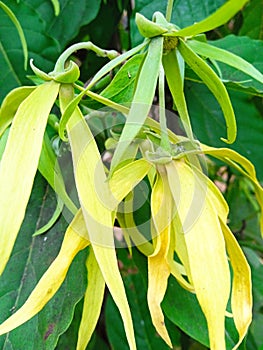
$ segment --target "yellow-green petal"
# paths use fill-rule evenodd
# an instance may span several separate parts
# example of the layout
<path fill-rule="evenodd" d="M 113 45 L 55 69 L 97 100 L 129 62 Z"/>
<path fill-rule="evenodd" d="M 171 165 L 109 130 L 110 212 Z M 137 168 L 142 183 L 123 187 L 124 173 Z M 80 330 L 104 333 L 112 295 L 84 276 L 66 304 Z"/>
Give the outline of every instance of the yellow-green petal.
<path fill-rule="evenodd" d="M 171 198 L 169 195 L 169 189 L 167 179 L 158 174 L 158 176 L 153 188 L 151 200 L 152 215 L 157 234 L 156 241 L 156 246 L 153 254 L 148 257 L 148 287 L 147 298 L 150 312 L 153 324 L 159 334 L 168 345 L 172 348 L 172 344 L 169 335 L 165 326 L 164 317 L 161 307 L 161 303 L 164 297 L 167 287 L 168 280 L 170 273 L 170 269 L 166 259 L 169 250 L 170 238 L 170 231 L 172 208 L 172 203 Z"/>
<path fill-rule="evenodd" d="M 79 235 L 79 230 L 85 230 L 85 223 L 81 211 L 79 210 L 67 230 L 65 234 L 59 254 L 42 277 L 26 301 L 21 308 L 0 325 L 0 335 L 9 332 L 27 321 L 37 314 L 47 303 L 57 291 L 63 282 L 72 261 L 77 253 L 89 245 L 89 241 Z"/>
<path fill-rule="evenodd" d="M 0 169 L 0 254 L 1 258 L 0 267 L 0 274 L 2 273 L 8 260 L 21 225 L 24 218 L 26 208 L 30 195 L 40 156 L 43 138 L 47 122 L 48 116 L 57 96 L 60 85 L 52 81 L 38 86 L 20 105 L 15 115 L 1 162 Z"/>
<path fill-rule="evenodd" d="M 235 168 L 243 175 L 249 179 L 252 183 L 254 187 L 256 197 L 261 209 L 260 225 L 261 229 L 261 233 L 263 236 L 263 189 L 256 177 L 256 173 L 255 169 L 253 165 L 249 160 L 233 150 L 225 148 L 215 148 L 204 145 L 201 145 L 202 151 L 227 163 L 231 166 Z"/>
<path fill-rule="evenodd" d="M 247 333 L 250 324 L 252 320 L 252 289 L 251 274 L 250 267 L 245 257 L 243 252 L 231 231 L 229 229 L 225 224 L 221 222 L 222 229 L 225 239 L 228 253 L 230 261 L 233 271 L 233 277 L 231 301 L 231 305 L 234 322 L 236 326 L 237 330 L 239 334 L 239 341 L 233 349 L 234 350 L 238 348 Z"/>
<path fill-rule="evenodd" d="M 86 264 L 88 276 L 88 285 L 85 294 L 81 321 L 79 329 L 78 334 L 77 350 L 85 350 L 88 344 L 93 333 L 100 315 L 103 301 L 105 286 L 105 282 L 101 273 L 100 269 L 98 265 L 92 248 L 90 248 L 89 255 L 87 259 Z"/>
<path fill-rule="evenodd" d="M 136 348 L 133 325 L 130 311 L 122 279 L 118 268 L 118 264 L 114 244 L 112 211 L 106 206 L 110 201 L 109 188 L 101 157 L 94 138 L 86 122 L 79 109 L 76 108 L 68 122 L 67 127 L 72 153 L 75 179 L 77 190 L 90 240 L 93 248 L 94 253 L 104 279 L 111 294 L 120 312 L 123 322 L 128 342 L 131 350 L 135 350 Z M 62 86 L 60 93 L 60 103 L 63 111 L 71 100 L 73 95 L 72 87 Z"/>
<path fill-rule="evenodd" d="M 196 295 L 207 321 L 211 350 L 220 350 L 225 349 L 225 313 L 228 300 L 230 293 L 230 274 L 226 252 L 225 243 L 216 211 L 210 202 L 206 186 L 192 169 L 182 161 L 175 161 L 175 167 L 177 172 L 178 182 L 177 186 L 180 186 L 180 196 L 174 196 L 174 199 L 182 225 L 182 232 L 178 234 L 184 234 L 187 249 L 192 282 L 195 289 Z M 198 209 L 197 212 L 189 212 L 190 207 Z"/>

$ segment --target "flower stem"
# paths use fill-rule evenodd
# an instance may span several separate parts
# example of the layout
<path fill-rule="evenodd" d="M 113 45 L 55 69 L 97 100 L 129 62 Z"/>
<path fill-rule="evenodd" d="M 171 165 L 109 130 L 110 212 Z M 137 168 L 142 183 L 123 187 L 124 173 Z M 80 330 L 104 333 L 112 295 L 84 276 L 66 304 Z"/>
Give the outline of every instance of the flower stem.
<path fill-rule="evenodd" d="M 166 119 L 165 106 L 165 76 L 163 67 L 161 64 L 160 68 L 159 77 L 159 82 L 158 86 L 159 92 L 159 113 L 161 132 L 161 140 L 160 145 L 162 148 L 170 153 L 171 151 L 171 146 L 169 140 L 167 129 Z"/>
<path fill-rule="evenodd" d="M 54 71 L 59 72 L 64 71 L 66 60 L 76 51 L 82 49 L 90 50 L 94 51 L 97 55 L 103 57 L 107 57 L 110 59 L 112 59 L 118 56 L 118 52 L 114 50 L 105 50 L 100 48 L 92 43 L 93 42 L 87 41 L 89 42 L 85 42 L 77 43 L 71 46 L 62 53 L 58 59 L 56 63 Z"/>
<path fill-rule="evenodd" d="M 174 0 L 168 0 L 167 2 L 166 15 L 166 19 L 169 23 L 171 20 L 171 18 L 173 6 Z"/>

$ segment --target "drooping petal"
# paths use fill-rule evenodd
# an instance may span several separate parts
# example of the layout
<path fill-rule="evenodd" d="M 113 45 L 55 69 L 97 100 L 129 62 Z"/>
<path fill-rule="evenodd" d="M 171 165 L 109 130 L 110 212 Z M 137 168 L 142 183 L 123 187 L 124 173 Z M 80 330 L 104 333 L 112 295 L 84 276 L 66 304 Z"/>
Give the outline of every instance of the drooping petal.
<path fill-rule="evenodd" d="M 39 86 L 22 102 L 17 111 L 14 118 L 0 166 L 0 221 L 1 225 L 0 232 L 0 254 L 1 258 L 0 265 L 0 274 L 2 273 L 11 253 L 18 232 L 24 217 L 26 208 L 32 188 L 34 179 L 36 173 L 48 116 L 57 96 L 60 84 L 50 81 Z"/>
<path fill-rule="evenodd" d="M 253 165 L 249 160 L 233 150 L 225 148 L 215 148 L 204 145 L 201 146 L 203 152 L 219 159 L 233 167 L 239 171 L 243 175 L 249 179 L 252 183 L 254 187 L 256 197 L 261 209 L 260 225 L 261 229 L 261 233 L 263 236 L 263 189 L 256 177 L 256 173 L 255 169 Z"/>
<path fill-rule="evenodd" d="M 37 314 L 55 294 L 63 282 L 72 261 L 77 253 L 89 245 L 89 241 L 83 238 L 79 233 L 85 229 L 85 225 L 81 210 L 80 209 L 69 226 L 65 234 L 59 254 L 42 277 L 26 301 L 21 308 L 0 325 L 0 335 L 9 332 L 27 321 Z"/>
<path fill-rule="evenodd" d="M 135 186 L 146 176 L 153 166 L 150 162 L 149 162 L 143 158 L 132 162 L 114 172 L 112 176 L 109 180 L 109 184 L 110 190 L 112 194 L 116 201 L 117 202 L 113 201 L 113 206 L 112 210 L 114 210 L 117 206 L 122 200 L 122 199 L 126 197 L 128 193 L 132 191 Z"/>
<path fill-rule="evenodd" d="M 95 256 L 104 279 L 113 298 L 121 314 L 128 342 L 131 350 L 135 350 L 136 348 L 133 325 L 130 311 L 122 279 L 119 271 L 115 248 L 113 232 L 112 211 L 108 206 L 110 202 L 110 192 L 103 164 L 94 138 L 86 122 L 79 109 L 76 108 L 68 122 L 67 127 L 72 153 L 75 179 L 79 198 L 88 232 L 88 236 L 91 242 Z M 72 87 L 66 86 L 62 86 L 60 93 L 60 102 L 63 111 L 72 99 L 73 93 Z"/>
<path fill-rule="evenodd" d="M 234 350 L 238 348 L 247 333 L 250 324 L 252 320 L 252 296 L 251 273 L 249 265 L 245 257 L 243 252 L 231 231 L 229 229 L 225 224 L 221 222 L 222 229 L 226 243 L 227 249 L 230 261 L 233 271 L 233 280 L 231 300 L 231 305 L 234 322 L 238 331 L 239 335 L 239 341 L 233 349 Z"/>
<path fill-rule="evenodd" d="M 90 247 L 89 255 L 87 259 L 86 264 L 88 276 L 88 285 L 85 294 L 81 321 L 79 329 L 78 334 L 77 350 L 85 350 L 91 337 L 93 333 L 100 315 L 103 301 L 105 286 L 105 282 L 102 275 L 93 251 Z"/>
<path fill-rule="evenodd" d="M 183 161 L 174 161 L 174 167 L 169 171 L 167 165 L 168 178 L 174 176 L 177 171 L 178 182 L 177 186 L 180 187 L 180 196 L 174 196 L 174 200 L 176 204 L 179 216 L 182 223 L 182 232 L 178 232 L 177 235 L 184 235 L 187 248 L 192 282 L 195 289 L 196 295 L 207 321 L 211 350 L 220 350 L 225 349 L 225 313 L 228 300 L 230 293 L 230 274 L 226 252 L 225 243 L 216 211 L 208 197 L 209 193 L 206 186 L 194 171 Z"/>
<path fill-rule="evenodd" d="M 156 241 L 156 246 L 154 252 L 148 258 L 148 289 L 147 296 L 149 308 L 153 324 L 159 334 L 171 348 L 172 344 L 164 322 L 164 316 L 161 307 L 161 303 L 164 297 L 167 287 L 168 280 L 170 273 L 170 269 L 166 259 L 169 250 L 170 232 L 172 208 L 172 203 L 166 178 L 159 175 L 153 188 L 151 200 L 152 215 L 157 234 Z"/>

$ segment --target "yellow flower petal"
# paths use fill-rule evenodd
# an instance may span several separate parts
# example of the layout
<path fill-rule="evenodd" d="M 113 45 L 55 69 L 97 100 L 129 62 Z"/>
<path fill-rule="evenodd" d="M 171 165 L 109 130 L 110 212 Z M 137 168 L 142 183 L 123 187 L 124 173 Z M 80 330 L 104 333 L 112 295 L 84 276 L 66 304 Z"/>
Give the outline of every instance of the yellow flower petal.
<path fill-rule="evenodd" d="M 77 350 L 85 350 L 96 326 L 98 320 L 100 315 L 103 301 L 105 286 L 105 282 L 102 275 L 93 252 L 92 248 L 90 248 L 89 256 L 88 256 L 86 264 L 88 275 L 88 284 L 84 299 L 83 311 L 80 325 L 78 335 Z"/>
<path fill-rule="evenodd" d="M 242 156 L 238 153 L 230 149 L 225 148 L 221 148 L 217 149 L 209 146 L 202 145 L 202 151 L 205 153 L 210 154 L 215 157 L 227 163 L 235 168 L 243 175 L 249 179 L 252 183 L 254 187 L 256 197 L 261 209 L 261 214 L 260 221 L 261 233 L 263 237 L 263 189 L 257 179 L 255 169 L 253 165 L 249 160 Z"/>
<path fill-rule="evenodd" d="M 244 255 L 244 254 L 234 236 L 227 226 L 221 222 L 221 224 L 226 243 L 228 253 L 233 270 L 233 282 L 231 300 L 231 305 L 234 321 L 239 334 L 239 341 L 233 349 L 233 350 L 238 349 L 239 346 L 247 333 L 250 324 L 252 320 L 252 296 L 251 273 L 249 265 Z"/>
<path fill-rule="evenodd" d="M 167 179 L 163 178 L 159 175 L 153 188 L 151 203 L 153 220 L 157 231 L 157 238 L 156 236 L 157 244 L 154 253 L 148 257 L 148 291 L 147 296 L 149 308 L 153 324 L 159 334 L 170 347 L 173 347 L 164 322 L 164 316 L 161 307 L 161 303 L 164 297 L 167 287 L 168 279 L 171 272 L 166 260 L 169 248 L 172 207 L 171 199 L 169 195 L 169 189 Z"/>
<path fill-rule="evenodd" d="M 3 272 L 10 255 L 19 230 L 24 217 L 27 204 L 30 196 L 42 146 L 43 137 L 49 113 L 57 96 L 59 88 L 59 84 L 52 81 L 38 86 L 21 104 L 16 113 L 12 124 L 4 153 L 1 161 L 0 170 L 0 254 L 1 258 L 0 263 L 0 274 Z"/>
<path fill-rule="evenodd" d="M 72 261 L 78 252 L 89 245 L 89 241 L 83 238 L 79 234 L 80 230 L 85 230 L 85 223 L 81 211 L 79 210 L 66 232 L 59 254 L 42 277 L 26 301 L 21 308 L 0 325 L 0 335 L 9 332 L 27 321 L 37 314 L 55 294 L 63 282 Z"/>
<path fill-rule="evenodd" d="M 94 253 L 104 279 L 113 298 L 121 314 L 128 342 L 131 350 L 135 350 L 136 348 L 133 325 L 130 311 L 122 279 L 118 267 L 117 259 L 115 250 L 113 232 L 112 211 L 108 205 L 111 198 L 108 184 L 102 161 L 94 138 L 86 122 L 79 109 L 76 108 L 68 122 L 67 127 L 72 153 L 74 170 L 76 185 L 88 233 L 93 249 Z M 73 93 L 72 87 L 67 86 L 63 86 L 60 90 L 60 103 L 63 111 L 72 99 Z"/>
<path fill-rule="evenodd" d="M 180 196 L 173 196 L 175 201 L 180 219 L 182 223 L 182 231 L 177 233 L 177 236 L 184 234 L 188 255 L 191 277 L 195 290 L 197 298 L 207 320 L 211 350 L 220 350 L 225 349 L 225 313 L 228 300 L 230 293 L 230 274 L 226 252 L 224 239 L 216 212 L 208 197 L 207 185 L 203 184 L 197 173 L 182 161 L 175 161 L 175 167 L 177 172 L 178 182 L 177 186 L 180 187 Z M 199 211 L 193 212 L 192 207 Z"/>

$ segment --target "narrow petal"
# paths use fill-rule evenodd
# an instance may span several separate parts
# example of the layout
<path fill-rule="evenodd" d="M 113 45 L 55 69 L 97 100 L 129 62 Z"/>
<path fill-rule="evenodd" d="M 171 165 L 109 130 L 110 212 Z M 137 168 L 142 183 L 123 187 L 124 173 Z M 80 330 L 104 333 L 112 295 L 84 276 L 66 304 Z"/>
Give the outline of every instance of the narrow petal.
<path fill-rule="evenodd" d="M 233 280 L 231 300 L 231 305 L 234 322 L 238 331 L 239 335 L 239 341 L 236 345 L 233 350 L 237 349 L 243 340 L 246 334 L 247 334 L 248 328 L 252 320 L 252 289 L 251 274 L 250 267 L 245 257 L 243 252 L 231 231 L 229 229 L 225 224 L 221 222 L 222 229 L 225 239 L 228 253 L 230 261 L 233 271 Z"/>
<path fill-rule="evenodd" d="M 137 82 L 137 84 L 132 103 L 128 116 L 119 141 L 111 163 L 111 171 L 116 170 L 115 168 L 121 163 L 124 154 L 129 145 L 136 137 L 143 125 L 150 110 L 154 96 L 163 52 L 163 37 L 156 37 L 151 40 L 149 46 L 146 57 L 141 68 Z"/>
<path fill-rule="evenodd" d="M 119 271 L 114 242 L 113 229 L 112 211 L 108 206 L 110 199 L 110 192 L 103 164 L 94 138 L 86 122 L 79 109 L 76 108 L 68 122 L 67 127 L 72 153 L 75 179 L 79 198 L 88 232 L 88 236 L 91 242 L 96 259 L 104 279 L 113 298 L 121 314 L 128 342 L 131 350 L 135 350 L 136 346 L 133 326 L 130 309 L 128 303 L 122 279 Z M 60 91 L 60 102 L 63 111 L 67 105 L 72 100 L 73 92 L 72 88 L 64 85 Z"/>
<path fill-rule="evenodd" d="M 230 275 L 224 239 L 216 212 L 208 197 L 207 187 L 193 170 L 182 161 L 175 161 L 175 165 L 177 176 L 179 180 L 177 186 L 180 187 L 180 196 L 174 196 L 175 201 L 180 219 L 182 223 L 182 231 L 177 235 L 184 234 L 187 249 L 192 281 L 195 289 L 196 295 L 207 321 L 210 341 L 210 346 L 212 350 L 220 350 L 225 349 L 225 313 L 228 300 L 230 293 Z M 176 174 L 169 173 L 168 177 Z"/>
<path fill-rule="evenodd" d="M 203 81 L 207 86 L 213 94 L 217 100 L 223 112 L 227 127 L 227 139 L 221 139 L 228 143 L 232 143 L 235 141 L 237 132 L 235 115 L 227 90 L 224 85 L 220 79 L 210 66 L 201 58 L 180 38 L 178 48 L 183 57 L 185 61 L 191 68 Z"/>
<path fill-rule="evenodd" d="M 170 237 L 171 213 L 172 209 L 167 180 L 159 175 L 158 176 L 152 192 L 152 214 L 157 233 L 156 241 L 157 240 L 156 247 L 154 253 L 148 257 L 148 291 L 147 296 L 149 308 L 153 324 L 159 334 L 170 347 L 173 347 L 164 322 L 164 316 L 161 307 L 161 303 L 164 297 L 167 287 L 168 280 L 170 273 L 170 269 L 166 259 L 168 253 Z"/>
<path fill-rule="evenodd" d="M 84 302 L 82 316 L 78 334 L 77 350 L 85 350 L 88 344 L 93 333 L 100 315 L 103 301 L 105 286 L 105 282 L 101 273 L 100 269 L 98 265 L 92 248 L 90 248 L 89 255 L 86 264 L 88 276 L 88 284 L 84 299 Z"/>
<path fill-rule="evenodd" d="M 261 214 L 260 221 L 261 233 L 263 237 L 263 189 L 256 177 L 256 173 L 255 169 L 253 165 L 249 160 L 233 150 L 225 148 L 219 148 L 219 149 L 203 145 L 202 144 L 202 151 L 215 157 L 219 159 L 233 167 L 239 171 L 243 175 L 249 179 L 252 183 L 254 187 L 256 197 L 261 209 Z"/>
<path fill-rule="evenodd" d="M 21 308 L 0 325 L 0 335 L 9 332 L 27 321 L 37 314 L 55 294 L 63 282 L 72 261 L 77 253 L 89 245 L 89 241 L 83 238 L 79 234 L 80 230 L 85 230 L 85 224 L 81 211 L 79 210 L 66 232 L 59 254 L 42 277 L 26 301 Z"/>
<path fill-rule="evenodd" d="M 213 13 L 201 21 L 175 32 L 176 36 L 193 36 L 205 32 L 209 31 L 222 25 L 230 20 L 249 0 L 239 0 L 238 2 L 235 0 L 230 0 L 220 7 Z"/>
<path fill-rule="evenodd" d="M 0 166 L 0 221 L 1 225 L 0 230 L 0 254 L 1 258 L 0 267 L 0 274 L 2 273 L 8 260 L 21 225 L 24 218 L 26 208 L 32 188 L 34 179 L 36 173 L 48 116 L 57 96 L 60 85 L 52 81 L 38 86 L 20 105 L 14 118 Z"/>
<path fill-rule="evenodd" d="M 113 201 L 113 211 L 117 206 L 132 190 L 148 173 L 151 169 L 153 167 L 151 163 L 144 159 L 140 159 L 130 163 L 114 172 L 112 176 L 109 180 L 109 184 L 110 190 L 112 194 L 116 201 L 117 202 Z"/>

